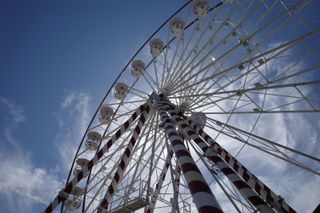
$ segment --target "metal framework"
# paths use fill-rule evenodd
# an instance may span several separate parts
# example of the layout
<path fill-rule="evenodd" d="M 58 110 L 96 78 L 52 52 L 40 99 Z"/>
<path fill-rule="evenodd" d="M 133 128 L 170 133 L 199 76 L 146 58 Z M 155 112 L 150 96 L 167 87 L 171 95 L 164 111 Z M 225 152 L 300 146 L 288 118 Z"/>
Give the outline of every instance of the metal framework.
<path fill-rule="evenodd" d="M 276 212 L 292 213 L 307 207 L 292 201 L 300 199 L 299 194 L 294 192 L 292 184 L 302 184 L 306 181 L 318 181 L 320 177 L 320 154 L 316 140 L 319 130 L 320 90 L 320 40 L 319 15 L 312 10 L 317 7 L 317 1 L 301 0 L 210 0 L 189 0 L 156 30 L 129 61 L 105 95 L 93 116 L 75 154 L 65 186 L 43 212 L 51 212 L 59 206 L 61 212 L 107 212 L 114 213 L 137 212 L 246 212 Z M 315 205 L 308 209 L 315 209 L 319 201 L 314 201 Z"/>

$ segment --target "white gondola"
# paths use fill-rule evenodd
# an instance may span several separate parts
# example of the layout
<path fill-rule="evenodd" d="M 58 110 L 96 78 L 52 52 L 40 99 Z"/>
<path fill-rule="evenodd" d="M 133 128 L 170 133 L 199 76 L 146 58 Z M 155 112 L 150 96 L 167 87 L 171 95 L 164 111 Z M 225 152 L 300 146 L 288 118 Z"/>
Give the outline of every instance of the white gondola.
<path fill-rule="evenodd" d="M 98 144 L 101 139 L 101 135 L 97 132 L 91 131 L 93 132 L 88 132 L 87 135 L 86 144 L 85 144 L 87 149 L 91 151 L 95 151 L 98 147 Z"/>
<path fill-rule="evenodd" d="M 159 39 L 157 38 L 153 38 L 155 39 L 151 39 L 150 42 L 150 51 L 152 55 L 154 58 L 160 55 L 162 52 L 164 46 L 163 42 Z"/>
<path fill-rule="evenodd" d="M 128 92 L 128 85 L 127 85 L 124 83 L 117 83 L 115 86 L 115 93 L 114 91 L 115 98 L 118 98 L 116 99 L 121 100 L 125 98 Z"/>
<path fill-rule="evenodd" d="M 81 166 L 82 167 L 86 166 L 89 162 L 89 160 L 85 158 L 78 158 L 76 161 L 77 165 Z"/>
<path fill-rule="evenodd" d="M 112 117 L 114 113 L 113 109 L 107 105 L 102 105 L 100 109 L 100 114 L 99 119 L 100 123 L 101 123 L 105 124 L 110 122 Z"/>
<path fill-rule="evenodd" d="M 69 193 L 75 196 L 80 196 L 84 195 L 85 191 L 84 189 L 77 186 L 74 186 L 71 192 Z"/>
<path fill-rule="evenodd" d="M 172 19 L 172 20 L 170 24 L 170 28 L 173 35 L 178 38 L 182 38 L 185 26 L 185 22 L 181 19 L 179 18 L 176 18 Z"/>
<path fill-rule="evenodd" d="M 141 75 L 145 70 L 145 66 L 144 62 L 143 62 L 140 60 L 134 60 L 133 62 L 132 60 L 131 67 L 131 74 L 135 77 L 140 77 Z"/>
<path fill-rule="evenodd" d="M 194 112 L 196 113 L 192 113 L 190 117 L 189 116 L 190 120 L 191 120 L 198 126 L 202 129 L 205 127 L 206 121 L 207 119 L 205 114 L 201 112 Z"/>
<path fill-rule="evenodd" d="M 89 160 L 84 158 L 79 158 L 76 160 L 76 164 L 77 164 L 74 169 L 73 172 L 74 175 L 76 176 L 82 171 L 84 166 L 86 166 L 89 162 Z M 88 173 L 88 171 L 87 171 L 82 174 L 84 175 L 82 176 L 87 177 Z"/>
<path fill-rule="evenodd" d="M 65 200 L 64 204 L 67 209 L 67 210 L 71 211 L 75 211 L 76 210 L 80 207 L 81 203 L 82 202 L 78 199 L 69 199 Z"/>
<path fill-rule="evenodd" d="M 209 6 L 207 2 L 208 1 L 202 0 L 196 0 L 193 5 L 193 10 L 196 15 L 200 18 L 207 16 L 209 10 Z"/>

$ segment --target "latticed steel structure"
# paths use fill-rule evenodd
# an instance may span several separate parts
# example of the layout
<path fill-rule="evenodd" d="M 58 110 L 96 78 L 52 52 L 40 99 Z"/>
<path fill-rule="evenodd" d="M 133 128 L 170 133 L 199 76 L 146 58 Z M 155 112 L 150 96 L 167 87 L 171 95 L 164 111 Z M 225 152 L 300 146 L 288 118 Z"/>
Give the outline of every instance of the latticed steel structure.
<path fill-rule="evenodd" d="M 320 172 L 319 150 L 315 149 L 320 106 L 319 88 L 320 80 L 319 66 L 320 20 L 315 11 L 317 2 L 308 0 L 233 0 L 217 1 L 196 0 L 187 2 L 158 28 L 131 59 L 103 98 L 88 127 L 74 157 L 66 185 L 44 211 L 51 212 L 59 206 L 61 212 L 110 212 L 114 213 L 139 212 L 281 212 L 294 213 L 293 193 L 282 190 L 286 184 L 292 188 L 287 178 L 292 176 L 295 181 L 308 179 L 319 180 Z"/>

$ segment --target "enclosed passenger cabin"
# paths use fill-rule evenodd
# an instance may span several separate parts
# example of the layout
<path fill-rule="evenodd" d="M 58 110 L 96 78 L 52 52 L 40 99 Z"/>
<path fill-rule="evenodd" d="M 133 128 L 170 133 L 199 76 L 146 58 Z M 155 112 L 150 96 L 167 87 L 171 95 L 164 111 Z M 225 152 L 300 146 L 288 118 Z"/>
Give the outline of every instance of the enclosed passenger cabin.
<path fill-rule="evenodd" d="M 101 140 L 101 136 L 100 133 L 93 131 L 87 133 L 87 138 L 85 144 L 87 149 L 91 151 L 95 151 L 98 147 L 99 141 Z"/>
<path fill-rule="evenodd" d="M 64 204 L 67 210 L 69 211 L 73 211 L 77 210 L 80 206 L 81 205 L 81 201 L 78 199 L 68 199 L 64 201 Z"/>
<path fill-rule="evenodd" d="M 74 186 L 71 192 L 69 193 L 75 196 L 80 196 L 84 195 L 85 191 L 84 189 L 77 186 Z"/>
<path fill-rule="evenodd" d="M 117 83 L 115 86 L 115 90 L 114 92 L 115 98 L 119 100 L 123 100 L 125 98 L 128 93 L 128 85 L 127 85 L 124 83 Z"/>
<path fill-rule="evenodd" d="M 178 38 L 182 38 L 183 36 L 185 26 L 185 22 L 181 19 L 179 18 L 175 18 L 171 20 L 170 25 L 171 32 L 174 36 Z"/>
<path fill-rule="evenodd" d="M 145 64 L 140 60 L 134 60 L 133 62 L 132 60 L 131 67 L 131 74 L 135 77 L 140 77 L 145 70 Z"/>
<path fill-rule="evenodd" d="M 150 42 L 150 51 L 153 57 L 154 58 L 160 55 L 162 52 L 164 46 L 163 42 L 159 39 L 157 38 L 153 38 L 155 39 L 151 39 Z"/>
<path fill-rule="evenodd" d="M 85 165 L 86 166 L 89 162 L 90 161 L 84 158 L 78 158 L 76 161 L 76 165 L 73 171 L 73 173 L 76 177 L 83 169 Z M 86 177 L 88 175 L 88 171 L 84 171 L 83 173 L 83 177 Z"/>
<path fill-rule="evenodd" d="M 207 2 L 208 1 L 202 0 L 196 0 L 193 5 L 193 10 L 196 15 L 200 18 L 207 16 L 209 10 L 209 6 Z"/>
<path fill-rule="evenodd" d="M 102 105 L 100 109 L 100 114 L 99 119 L 100 123 L 105 124 L 110 122 L 112 117 L 114 113 L 113 109 L 107 105 Z"/>

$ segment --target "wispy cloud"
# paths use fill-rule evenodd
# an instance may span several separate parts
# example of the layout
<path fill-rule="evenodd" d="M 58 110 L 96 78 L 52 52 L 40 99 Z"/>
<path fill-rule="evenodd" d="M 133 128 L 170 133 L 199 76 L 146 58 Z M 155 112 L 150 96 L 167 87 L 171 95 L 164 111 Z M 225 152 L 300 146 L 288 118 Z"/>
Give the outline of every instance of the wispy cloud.
<path fill-rule="evenodd" d="M 0 152 L 0 183 L 0 207 L 2 212 L 33 212 L 37 209 L 43 208 L 43 204 L 47 203 L 62 186 L 63 183 L 59 181 L 57 174 L 53 171 L 42 168 L 36 166 L 31 157 L 33 155 L 27 150 L 23 150 L 19 144 L 19 142 L 14 136 L 13 132 L 18 133 L 21 123 L 27 121 L 26 113 L 22 107 L 4 97 L 0 97 L 0 106 L 4 122 L 2 131 L 0 133 L 0 145 L 2 148 Z"/>
<path fill-rule="evenodd" d="M 17 125 L 21 123 L 22 122 L 26 121 L 26 115 L 23 108 L 15 103 L 8 100 L 7 98 L 3 97 L 0 96 L 0 104 L 7 108 L 8 115 L 4 114 L 4 117 L 8 119 L 10 115 L 11 120 L 14 121 L 9 124 Z"/>
<path fill-rule="evenodd" d="M 55 113 L 58 122 L 59 128 L 58 133 L 54 140 L 55 145 L 57 146 L 60 163 L 65 172 L 70 169 L 71 163 L 76 152 L 78 146 L 82 137 L 89 122 L 91 117 L 90 111 L 91 107 L 90 104 L 91 99 L 89 95 L 85 93 L 79 93 L 71 92 L 65 96 L 60 105 L 60 110 Z"/>
<path fill-rule="evenodd" d="M 57 175 L 43 168 L 35 166 L 31 159 L 30 154 L 26 154 L 19 151 L 8 155 L 1 153 L 0 160 L 2 163 L 0 170 L 1 175 L 0 178 L 1 185 L 0 186 L 0 202 L 1 206 L 12 203 L 13 204 L 6 207 L 8 212 L 33 212 L 37 205 L 42 204 L 47 204 L 62 186 L 63 183 L 59 181 L 59 179 Z"/>
<path fill-rule="evenodd" d="M 57 147 L 57 156 L 59 156 L 59 160 L 55 166 L 63 169 L 62 172 L 54 169 L 48 169 L 39 167 L 32 160 L 32 153 L 28 150 L 23 150 L 20 145 L 21 142 L 17 140 L 14 136 L 19 130 L 23 122 L 27 123 L 27 117 L 24 108 L 4 97 L 0 97 L 0 106 L 3 123 L 2 129 L 0 133 L 0 175 L 0 207 L 2 212 L 30 212 L 41 211 L 52 199 L 64 185 L 64 181 L 59 175 L 68 171 L 77 147 L 89 121 L 90 117 L 90 95 L 83 93 L 76 93 L 72 92 L 65 96 L 60 105 L 60 109 L 55 114 L 59 125 L 58 134 L 53 141 Z"/>

